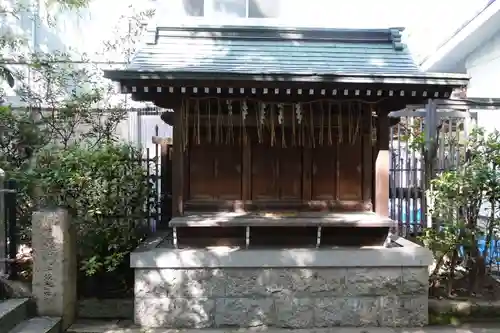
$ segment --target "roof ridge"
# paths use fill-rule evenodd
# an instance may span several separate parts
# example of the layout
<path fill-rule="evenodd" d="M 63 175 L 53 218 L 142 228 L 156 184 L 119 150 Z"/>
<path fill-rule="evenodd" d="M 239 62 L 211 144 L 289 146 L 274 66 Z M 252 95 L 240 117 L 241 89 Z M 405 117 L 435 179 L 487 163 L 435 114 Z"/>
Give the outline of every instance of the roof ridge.
<path fill-rule="evenodd" d="M 405 50 L 406 46 L 402 41 L 402 32 L 403 30 L 399 28 L 391 28 L 390 31 L 390 40 L 392 41 L 394 49 L 397 51 L 401 51 Z"/>
<path fill-rule="evenodd" d="M 373 75 L 379 73 L 398 74 L 421 73 L 409 51 L 402 42 L 403 37 L 402 28 L 372 29 L 300 29 L 239 26 L 235 27 L 198 26 L 192 27 L 181 26 L 171 27 L 167 26 L 149 29 L 151 41 L 138 50 L 127 70 L 144 72 L 151 71 L 161 71 L 171 73 L 210 73 L 216 75 L 241 73 L 267 75 L 279 75 L 312 73 L 316 75 L 335 75 L 339 73 L 361 73 Z"/>
<path fill-rule="evenodd" d="M 328 42 L 355 43 L 392 43 L 395 50 L 400 51 L 404 50 L 405 46 L 401 41 L 401 34 L 404 28 L 372 29 L 318 28 L 299 28 L 256 26 L 226 26 L 198 25 L 196 26 L 157 26 L 149 44 L 156 44 L 159 37 L 200 38 L 245 40 L 275 40 L 279 41 L 286 40 Z"/>

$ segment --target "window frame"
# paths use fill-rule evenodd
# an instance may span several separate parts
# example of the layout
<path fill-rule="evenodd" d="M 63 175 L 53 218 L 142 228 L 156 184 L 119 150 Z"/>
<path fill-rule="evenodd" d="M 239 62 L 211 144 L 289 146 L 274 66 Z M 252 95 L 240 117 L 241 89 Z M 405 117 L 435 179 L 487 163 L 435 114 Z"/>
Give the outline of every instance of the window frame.
<path fill-rule="evenodd" d="M 215 5 L 217 0 L 204 0 L 204 13 L 203 17 L 210 18 L 216 18 L 216 14 L 217 12 L 215 9 Z M 238 16 L 232 18 L 243 19 L 248 19 L 249 0 L 244 0 L 245 2 L 245 15 L 244 17 Z"/>
<path fill-rule="evenodd" d="M 214 10 L 215 1 L 218 1 L 216 0 L 204 0 L 203 12 L 203 17 L 209 19 L 216 18 L 216 15 L 214 15 L 218 12 Z M 280 14 L 276 17 L 251 17 L 249 16 L 250 8 L 250 1 L 252 0 L 245 0 L 245 16 L 240 16 L 232 17 L 232 19 L 236 19 L 257 20 L 264 20 L 262 19 L 270 20 L 274 20 L 279 19 Z"/>

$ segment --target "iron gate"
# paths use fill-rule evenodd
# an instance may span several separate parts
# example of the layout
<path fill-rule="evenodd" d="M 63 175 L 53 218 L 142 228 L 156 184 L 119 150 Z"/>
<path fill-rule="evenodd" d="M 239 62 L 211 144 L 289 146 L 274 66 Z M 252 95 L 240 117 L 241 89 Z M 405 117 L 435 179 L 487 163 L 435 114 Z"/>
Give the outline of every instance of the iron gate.
<path fill-rule="evenodd" d="M 400 117 L 398 124 L 390 128 L 390 142 L 389 147 L 391 159 L 390 161 L 389 216 L 399 223 L 398 231 L 401 236 L 405 236 L 419 234 L 423 228 L 432 224 L 431 217 L 426 213 L 425 190 L 429 177 L 426 173 L 426 163 L 433 163 L 433 171 L 438 172 L 453 169 L 465 158 L 465 143 L 470 129 L 477 121 L 477 113 L 470 111 L 468 106 L 461 101 L 458 106 L 449 101 L 430 101 L 425 107 L 419 106 L 409 106 L 404 110 L 389 113 L 391 117 Z M 429 161 L 429 151 L 433 151 L 431 161 Z M 431 148 L 428 143 L 433 143 Z"/>

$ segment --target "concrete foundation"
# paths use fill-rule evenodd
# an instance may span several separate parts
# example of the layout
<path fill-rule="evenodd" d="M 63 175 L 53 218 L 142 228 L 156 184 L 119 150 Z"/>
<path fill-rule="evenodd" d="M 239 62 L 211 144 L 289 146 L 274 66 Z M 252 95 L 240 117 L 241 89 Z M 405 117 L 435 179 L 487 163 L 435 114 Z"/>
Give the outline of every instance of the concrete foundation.
<path fill-rule="evenodd" d="M 175 249 L 163 246 L 162 239 L 150 240 L 131 255 L 131 266 L 135 268 L 135 323 L 144 327 L 187 328 L 210 328 L 267 326 L 281 328 L 313 328 L 337 326 L 422 326 L 428 323 L 428 266 L 433 258 L 429 251 L 403 239 L 392 238 L 392 247 L 316 249 L 235 249 L 219 247 L 200 249 Z"/>

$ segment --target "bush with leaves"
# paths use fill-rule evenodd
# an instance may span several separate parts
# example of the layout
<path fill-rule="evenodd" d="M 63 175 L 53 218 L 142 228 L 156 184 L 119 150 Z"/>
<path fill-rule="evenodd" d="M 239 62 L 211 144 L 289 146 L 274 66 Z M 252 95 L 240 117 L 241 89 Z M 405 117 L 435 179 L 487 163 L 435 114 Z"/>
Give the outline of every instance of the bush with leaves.
<path fill-rule="evenodd" d="M 143 219 L 142 213 L 150 188 L 144 184 L 144 169 L 137 160 L 129 159 L 129 154 L 135 156 L 139 153 L 127 145 L 117 145 L 117 127 L 127 116 L 127 112 L 115 94 L 113 84 L 102 77 L 102 65 L 92 63 L 87 55 L 74 52 L 38 52 L 30 46 L 23 33 L 19 33 L 17 21 L 29 11 L 31 18 L 52 26 L 58 25 L 57 14 L 63 11 L 74 11 L 87 7 L 89 0 L 47 0 L 43 17 L 39 15 L 38 9 L 23 1 L 15 0 L 0 5 L 0 9 L 11 24 L 6 24 L 0 36 L 0 83 L 5 83 L 12 88 L 25 108 L 11 109 L 0 85 L 0 167 L 7 172 L 7 177 L 16 180 L 18 185 L 18 223 L 23 243 L 31 243 L 31 218 L 36 202 L 35 187 L 50 195 L 44 199 L 49 203 L 64 205 L 71 209 L 79 232 L 80 267 L 85 276 L 93 276 L 97 279 L 96 288 L 102 285 L 100 278 L 120 276 L 115 272 L 125 266 L 127 274 L 131 272 L 126 259 L 127 253 L 137 244 L 144 234 L 143 226 L 135 224 Z M 136 3 L 130 4 L 125 16 L 116 23 L 116 39 L 105 42 L 99 55 L 108 58 L 114 52 L 128 59 L 145 26 L 141 23 L 154 14 L 151 10 L 139 10 Z"/>
<path fill-rule="evenodd" d="M 0 106 L 0 168 L 4 170 L 7 174 L 8 178 L 16 180 L 17 190 L 17 207 L 18 225 L 21 241 L 29 243 L 31 238 L 31 215 L 34 207 L 30 191 L 30 179 L 26 176 L 32 166 L 31 161 L 33 155 L 47 144 L 50 137 L 38 121 L 34 120 L 31 116 L 28 110 L 13 110 L 9 107 L 5 106 Z"/>
<path fill-rule="evenodd" d="M 467 155 L 464 161 L 458 165 L 455 170 L 446 171 L 438 175 L 435 179 L 431 180 L 430 187 L 426 194 L 428 203 L 434 222 L 434 228 L 425 231 L 420 240 L 433 251 L 436 261 L 436 265 L 431 275 L 431 283 L 444 278 L 447 286 L 447 294 L 452 297 L 452 289 L 457 267 L 460 263 L 465 270 L 469 281 L 469 290 L 471 294 L 479 291 L 487 268 L 487 260 L 492 241 L 495 237 L 498 230 L 499 223 L 497 216 L 500 196 L 500 131 L 487 134 L 483 129 L 475 129 L 471 134 L 467 144 Z M 480 211 L 488 206 L 489 212 L 485 222 L 480 224 Z M 483 237 L 487 240 L 483 251 L 479 251 L 478 240 Z M 446 273 L 443 277 L 443 268 Z"/>
<path fill-rule="evenodd" d="M 131 284 L 127 258 L 128 253 L 139 244 L 146 232 L 145 225 L 139 223 L 145 221 L 144 212 L 151 188 L 146 182 L 147 176 L 139 151 L 129 145 L 116 143 L 114 130 L 124 114 L 124 110 L 91 112 L 77 108 L 73 108 L 73 114 L 67 113 L 60 117 L 56 117 L 60 122 L 58 128 L 51 123 L 52 115 L 39 116 L 31 110 L 13 110 L 8 107 L 0 107 L 0 167 L 6 171 L 8 178 L 16 180 L 18 193 L 18 225 L 22 243 L 30 243 L 31 235 L 31 217 L 37 201 L 35 189 L 47 195 L 40 204 L 61 205 L 70 209 L 78 230 L 80 268 L 89 282 L 79 283 L 100 286 L 119 285 L 129 289 Z M 95 120 L 96 126 L 88 126 L 91 122 L 84 122 L 86 131 L 75 134 L 82 122 L 82 114 L 96 117 L 108 116 L 102 123 Z M 99 281 L 106 279 L 114 279 L 106 283 L 92 283 L 87 276 L 92 276 Z M 74 140 L 80 134 L 78 145 Z M 60 115 L 59 111 L 54 111 L 54 115 Z M 72 140 L 63 140 L 66 136 Z M 105 127 L 97 126 L 103 123 Z"/>
<path fill-rule="evenodd" d="M 72 215 L 78 231 L 78 246 L 81 259 L 81 269 L 89 276 L 105 271 L 113 271 L 122 263 L 123 257 L 138 245 L 145 235 L 147 229 L 144 203 L 150 194 L 151 186 L 146 182 L 147 174 L 142 162 L 140 153 L 130 146 L 123 144 L 103 144 L 92 148 L 73 145 L 63 149 L 47 149 L 40 152 L 36 160 L 36 166 L 31 174 L 44 197 L 40 198 L 41 206 L 52 206 L 67 207 Z"/>
<path fill-rule="evenodd" d="M 43 196 L 37 200 L 43 207 L 67 207 L 77 228 L 78 242 L 79 268 L 84 274 L 81 288 L 90 283 L 95 292 L 99 285 L 103 286 L 103 279 L 112 279 L 117 289 L 123 290 L 127 288 L 130 276 L 122 276 L 128 272 L 128 255 L 147 235 L 147 217 L 145 213 L 145 203 L 150 196 L 151 186 L 146 182 L 147 176 L 139 151 L 129 145 L 106 143 L 92 147 L 71 145 L 63 149 L 42 149 L 36 157 L 36 165 L 29 175 Z"/>

